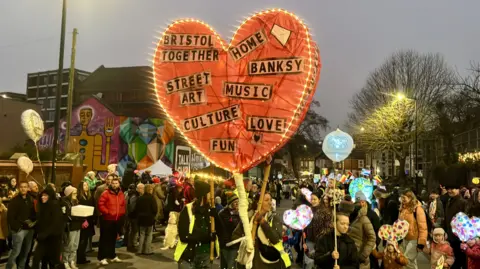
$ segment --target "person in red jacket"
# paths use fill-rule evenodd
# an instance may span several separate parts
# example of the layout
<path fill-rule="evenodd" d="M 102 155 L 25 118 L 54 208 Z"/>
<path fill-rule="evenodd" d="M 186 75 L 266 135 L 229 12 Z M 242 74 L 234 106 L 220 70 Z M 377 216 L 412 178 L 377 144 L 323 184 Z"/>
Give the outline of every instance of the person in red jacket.
<path fill-rule="evenodd" d="M 121 262 L 121 260 L 116 256 L 115 247 L 117 237 L 121 230 L 123 220 L 126 210 L 126 204 L 124 195 L 120 188 L 120 182 L 118 178 L 114 178 L 111 184 L 107 190 L 103 192 L 99 199 L 98 204 L 99 211 L 101 212 L 100 223 L 100 233 L 98 257 L 101 265 L 107 265 L 108 263 L 107 259 L 109 259 L 113 262 Z"/>
<path fill-rule="evenodd" d="M 186 178 L 184 184 L 184 191 L 183 189 L 184 194 L 185 202 L 184 204 L 188 204 L 192 202 L 195 198 L 195 190 L 193 184 L 192 186 L 193 180 L 192 178 Z"/>
<path fill-rule="evenodd" d="M 480 241 L 477 237 L 477 240 L 473 239 L 461 244 L 461 248 L 465 253 L 467 257 L 468 269 L 480 269 Z"/>

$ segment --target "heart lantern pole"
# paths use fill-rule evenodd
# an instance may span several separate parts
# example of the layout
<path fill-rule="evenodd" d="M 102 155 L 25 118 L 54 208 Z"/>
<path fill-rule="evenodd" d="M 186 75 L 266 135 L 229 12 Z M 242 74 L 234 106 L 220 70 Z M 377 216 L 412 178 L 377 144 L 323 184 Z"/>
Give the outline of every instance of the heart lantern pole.
<path fill-rule="evenodd" d="M 322 146 L 322 150 L 329 159 L 333 161 L 334 167 L 339 162 L 341 162 L 349 156 L 351 152 L 355 145 L 353 139 L 349 134 L 344 132 L 337 128 L 337 130 L 330 133 L 325 137 L 324 142 Z M 336 181 L 334 178 L 333 189 L 333 194 L 332 198 L 333 208 L 334 234 L 335 232 L 334 241 L 334 251 L 337 252 L 337 231 L 336 218 L 337 220 L 336 207 L 339 202 L 340 202 L 336 194 Z M 335 265 L 337 265 L 337 260 L 335 260 Z"/>
<path fill-rule="evenodd" d="M 257 208 L 256 213 L 260 212 L 262 210 L 263 202 L 270 173 L 271 167 L 271 162 L 272 158 L 273 157 L 269 156 L 266 161 L 266 165 L 264 169 L 264 177 L 263 179 L 261 191 Z M 258 226 L 258 221 L 254 220 L 252 228 L 252 237 L 253 243 L 254 245 L 256 235 L 256 231 Z"/>
<path fill-rule="evenodd" d="M 214 189 L 214 185 L 213 172 L 211 177 L 209 181 L 210 187 L 210 198 L 211 210 L 215 209 L 215 201 L 214 196 L 215 194 Z M 210 261 L 213 262 L 214 258 L 215 245 L 215 241 L 213 240 L 212 239 L 210 246 Z M 211 216 L 210 217 L 211 229 L 211 233 L 214 234 L 215 232 L 215 218 Z"/>

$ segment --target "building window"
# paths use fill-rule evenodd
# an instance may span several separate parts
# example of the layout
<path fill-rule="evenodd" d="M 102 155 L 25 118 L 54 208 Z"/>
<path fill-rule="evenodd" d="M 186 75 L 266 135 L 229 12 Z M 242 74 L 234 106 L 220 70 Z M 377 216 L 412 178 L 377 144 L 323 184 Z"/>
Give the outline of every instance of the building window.
<path fill-rule="evenodd" d="M 48 99 L 49 104 L 48 108 L 54 109 L 56 104 L 56 99 Z"/>
<path fill-rule="evenodd" d="M 50 96 L 56 96 L 56 88 L 54 87 L 52 88 L 50 88 Z"/>
<path fill-rule="evenodd" d="M 69 86 L 67 85 L 63 85 L 62 88 L 62 95 L 68 95 L 68 90 Z"/>
<path fill-rule="evenodd" d="M 40 97 L 47 97 L 48 95 L 48 88 L 43 88 L 41 91 Z"/>
<path fill-rule="evenodd" d="M 37 86 L 38 82 L 37 84 L 37 76 L 31 76 L 33 77 L 28 77 L 28 86 Z"/>
<path fill-rule="evenodd" d="M 54 121 L 55 119 L 55 111 L 49 111 L 48 114 L 48 120 L 50 121 Z"/>
<path fill-rule="evenodd" d="M 61 98 L 61 107 L 67 107 L 67 98 Z"/>
<path fill-rule="evenodd" d="M 37 104 L 43 107 L 44 103 L 44 99 L 37 99 L 36 102 Z"/>
<path fill-rule="evenodd" d="M 48 85 L 49 83 L 48 78 L 49 77 L 45 75 L 40 77 L 40 81 L 41 85 Z"/>
<path fill-rule="evenodd" d="M 37 89 L 30 89 L 28 90 L 27 91 L 27 98 L 37 98 Z"/>
<path fill-rule="evenodd" d="M 56 84 L 57 82 L 57 75 L 50 75 L 50 84 Z"/>

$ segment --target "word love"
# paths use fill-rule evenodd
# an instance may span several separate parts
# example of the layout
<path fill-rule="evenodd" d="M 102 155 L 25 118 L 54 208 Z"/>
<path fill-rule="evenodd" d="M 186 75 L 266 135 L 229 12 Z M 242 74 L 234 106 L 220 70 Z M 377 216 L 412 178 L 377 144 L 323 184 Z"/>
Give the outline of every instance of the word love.
<path fill-rule="evenodd" d="M 261 117 L 259 117 L 261 116 L 251 116 L 247 117 L 247 130 L 253 132 L 260 132 L 279 133 L 283 133 L 286 127 L 286 119 L 284 118 Z"/>

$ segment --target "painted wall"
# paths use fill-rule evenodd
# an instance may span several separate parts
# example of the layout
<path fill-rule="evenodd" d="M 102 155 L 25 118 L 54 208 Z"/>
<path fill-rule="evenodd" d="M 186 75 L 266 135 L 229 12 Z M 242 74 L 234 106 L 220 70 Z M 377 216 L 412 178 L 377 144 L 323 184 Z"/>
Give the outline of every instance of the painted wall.
<path fill-rule="evenodd" d="M 87 171 L 106 171 L 109 164 L 118 162 L 120 144 L 119 133 L 119 118 L 115 115 L 95 98 L 90 98 L 80 105 L 74 108 L 72 112 L 72 118 L 70 134 L 69 152 L 77 152 L 83 154 L 83 164 L 87 166 Z M 44 137 L 38 142 L 41 149 L 51 148 L 53 143 L 53 127 L 46 131 Z M 64 144 L 66 129 L 66 123 L 63 118 L 60 123 L 59 147 L 61 152 L 64 152 Z"/>
<path fill-rule="evenodd" d="M 170 167 L 173 162 L 173 147 L 174 127 L 168 121 L 155 118 L 120 117 L 120 133 L 121 145 L 120 156 L 118 164 L 118 170 L 120 174 L 123 174 L 128 162 L 132 162 L 136 164 L 136 169 L 141 170 L 148 168 L 158 161 L 161 161 Z"/>
<path fill-rule="evenodd" d="M 122 175 L 129 161 L 139 170 L 148 168 L 158 161 L 163 161 L 167 166 L 172 166 L 174 155 L 174 127 L 167 121 L 160 119 L 117 116 L 95 98 L 90 98 L 80 105 L 73 109 L 72 126 L 70 134 L 69 152 L 78 152 L 84 154 L 84 163 L 87 167 L 87 171 L 106 171 L 109 164 L 118 164 L 117 171 Z M 52 147 L 53 141 L 53 128 L 49 128 L 39 142 L 40 149 L 47 149 Z M 60 151 L 64 153 L 64 144 L 66 129 L 66 120 L 61 120 L 59 142 Z"/>

